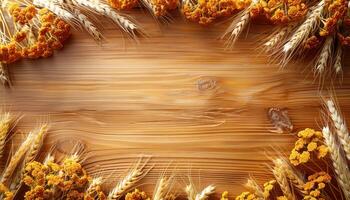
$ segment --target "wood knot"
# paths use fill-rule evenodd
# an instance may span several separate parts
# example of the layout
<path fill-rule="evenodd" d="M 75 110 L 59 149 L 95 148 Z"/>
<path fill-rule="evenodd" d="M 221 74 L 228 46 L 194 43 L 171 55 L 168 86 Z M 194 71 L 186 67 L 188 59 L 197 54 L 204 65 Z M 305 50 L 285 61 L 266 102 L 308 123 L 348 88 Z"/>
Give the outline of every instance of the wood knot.
<path fill-rule="evenodd" d="M 205 78 L 200 78 L 197 82 L 197 89 L 200 91 L 205 91 L 214 90 L 217 86 L 217 81 L 213 79 L 208 77 L 203 77 Z"/>

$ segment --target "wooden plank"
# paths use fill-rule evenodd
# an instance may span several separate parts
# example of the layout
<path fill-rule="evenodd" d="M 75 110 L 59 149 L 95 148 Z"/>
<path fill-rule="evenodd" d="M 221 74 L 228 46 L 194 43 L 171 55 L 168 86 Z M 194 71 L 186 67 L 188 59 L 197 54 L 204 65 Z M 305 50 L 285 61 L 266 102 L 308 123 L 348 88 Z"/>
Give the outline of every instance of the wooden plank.
<path fill-rule="evenodd" d="M 267 107 L 287 107 L 296 130 L 300 130 L 307 127 L 318 128 L 323 124 L 320 115 L 321 103 L 319 86 L 311 74 L 307 76 L 300 70 L 303 66 L 289 66 L 283 70 L 268 61 L 267 56 L 256 51 L 257 39 L 271 27 L 258 25 L 250 28 L 250 33 L 246 39 L 241 39 L 232 51 L 225 51 L 223 42 L 216 39 L 223 32 L 225 25 L 220 25 L 206 28 L 184 22 L 177 16 L 170 25 L 159 27 L 155 21 L 141 13 L 132 13 L 150 35 L 137 43 L 126 39 L 109 24 L 105 31 L 106 41 L 101 47 L 84 33 L 76 31 L 64 49 L 51 58 L 17 63 L 10 70 L 14 80 L 14 88 L 10 90 L 1 88 L 1 105 L 7 110 L 25 115 L 18 127 L 25 132 L 43 122 L 50 122 L 52 128 L 45 146 L 46 152 L 53 144 L 59 144 L 61 151 L 72 139 L 83 141 L 86 145 L 87 158 L 84 164 L 90 173 L 111 176 L 127 170 L 140 154 L 153 155 L 151 163 L 156 166 L 143 182 L 145 188 L 150 191 L 158 176 L 170 163 L 181 185 L 187 175 L 191 175 L 196 183 L 202 187 L 210 183 L 219 185 L 218 191 L 229 190 L 235 195 L 243 190 L 242 185 L 250 174 L 260 182 L 267 180 L 272 176 L 265 164 L 270 162 L 268 156 L 287 154 L 293 144 L 295 136 L 269 133 L 271 126 L 266 116 Z M 350 109 L 350 81 L 349 70 L 345 70 L 342 84 L 336 83 L 334 87 L 343 112 L 347 113 Z"/>

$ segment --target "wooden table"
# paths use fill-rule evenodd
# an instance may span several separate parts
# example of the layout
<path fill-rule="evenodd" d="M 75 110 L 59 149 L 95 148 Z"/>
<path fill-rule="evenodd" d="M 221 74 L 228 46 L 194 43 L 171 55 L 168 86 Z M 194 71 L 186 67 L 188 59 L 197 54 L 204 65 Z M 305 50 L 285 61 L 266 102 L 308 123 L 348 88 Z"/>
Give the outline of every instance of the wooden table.
<path fill-rule="evenodd" d="M 138 43 L 126 38 L 113 25 L 107 24 L 104 33 L 106 40 L 101 47 L 87 35 L 79 31 L 75 31 L 68 44 L 52 58 L 18 63 L 10 69 L 13 79 L 14 88 L 10 89 L 1 88 L 1 104 L 5 110 L 25 115 L 18 127 L 26 133 L 41 123 L 49 122 L 52 126 L 44 147 L 47 152 L 53 144 L 58 144 L 63 149 L 74 140 L 86 143 L 86 158 L 84 165 L 91 174 L 109 176 L 107 182 L 112 183 L 136 161 L 139 155 L 153 155 L 150 164 L 155 167 L 142 182 L 142 188 L 150 192 L 161 172 L 175 172 L 178 182 L 178 188 L 183 187 L 187 176 L 190 176 L 200 189 L 210 183 L 218 185 L 218 193 L 227 190 L 236 195 L 244 190 L 242 186 L 249 176 L 254 176 L 260 183 L 272 177 L 266 164 L 271 162 L 269 156 L 288 154 L 295 140 L 295 136 L 286 134 L 274 134 L 269 131 L 272 127 L 266 116 L 267 107 L 287 107 L 296 131 L 308 127 L 319 129 L 322 124 L 320 113 L 322 103 L 319 86 L 312 75 L 303 71 L 304 66 L 289 66 L 281 71 L 277 65 L 269 64 L 267 56 L 256 50 L 258 38 L 272 27 L 263 25 L 254 25 L 246 38 L 242 37 L 232 51 L 225 51 L 223 42 L 217 39 L 225 28 L 225 24 L 211 27 L 201 27 L 184 21 L 179 17 L 175 17 L 173 23 L 160 26 L 149 16 L 139 12 L 131 13 L 143 26 L 150 36 L 142 39 Z M 350 109 L 350 70 L 345 70 L 342 85 L 336 81 L 333 88 L 344 113 L 348 113 Z M 323 88 L 324 95 L 328 93 L 327 84 Z"/>

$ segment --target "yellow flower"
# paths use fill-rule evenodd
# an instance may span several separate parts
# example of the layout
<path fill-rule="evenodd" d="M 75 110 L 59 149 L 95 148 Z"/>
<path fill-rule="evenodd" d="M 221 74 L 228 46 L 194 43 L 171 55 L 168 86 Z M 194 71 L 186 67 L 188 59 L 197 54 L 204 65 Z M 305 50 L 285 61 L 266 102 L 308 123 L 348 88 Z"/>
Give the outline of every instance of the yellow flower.
<path fill-rule="evenodd" d="M 224 191 L 221 195 L 221 199 L 219 200 L 228 200 L 228 191 Z"/>
<path fill-rule="evenodd" d="M 307 149 L 310 153 L 310 151 L 314 151 L 317 147 L 317 143 L 315 142 L 311 142 L 307 145 Z"/>

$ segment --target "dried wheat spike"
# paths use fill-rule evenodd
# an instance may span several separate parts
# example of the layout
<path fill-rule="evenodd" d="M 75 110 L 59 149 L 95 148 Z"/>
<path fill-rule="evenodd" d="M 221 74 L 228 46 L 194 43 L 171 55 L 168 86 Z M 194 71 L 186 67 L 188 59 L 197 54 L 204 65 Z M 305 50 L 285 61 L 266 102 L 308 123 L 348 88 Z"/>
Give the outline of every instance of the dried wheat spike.
<path fill-rule="evenodd" d="M 64 9 L 62 7 L 51 0 L 33 0 L 33 4 L 36 6 L 46 8 L 55 14 L 59 17 L 67 21 L 68 22 L 74 21 L 75 19 L 75 18 L 71 13 Z"/>
<path fill-rule="evenodd" d="M 73 0 L 72 2 L 77 6 L 84 6 L 104 16 L 109 18 L 114 22 L 120 26 L 124 31 L 132 36 L 135 36 L 136 30 L 137 32 L 138 26 L 137 25 L 125 17 L 121 15 L 114 10 L 108 5 L 100 2 L 99 1 L 89 0 Z"/>
<path fill-rule="evenodd" d="M 20 145 L 18 149 L 12 157 L 9 162 L 9 163 L 4 170 L 0 180 L 1 183 L 5 183 L 8 181 L 18 165 L 28 150 L 33 142 L 35 138 L 33 133 L 29 133 L 27 137 L 24 142 Z"/>
<path fill-rule="evenodd" d="M 317 61 L 316 66 L 316 70 L 321 74 L 323 73 L 328 64 L 330 60 L 332 50 L 333 38 L 334 37 L 331 36 L 327 37 L 324 43 L 320 54 Z"/>
<path fill-rule="evenodd" d="M 293 200 L 295 199 L 293 194 L 292 194 L 286 174 L 283 168 L 283 160 L 278 158 L 273 161 L 275 165 L 272 171 L 284 195 L 288 200 Z"/>
<path fill-rule="evenodd" d="M 283 50 L 286 53 L 293 53 L 300 44 L 306 40 L 309 35 L 317 26 L 320 21 L 321 16 L 323 8 L 324 8 L 325 1 L 321 0 L 318 4 L 311 9 L 310 13 L 305 21 L 298 28 L 291 37 L 288 42 L 284 45 Z"/>
<path fill-rule="evenodd" d="M 330 131 L 329 127 L 324 127 L 322 131 L 325 142 L 329 149 L 331 158 L 333 162 L 333 166 L 337 176 L 336 178 L 337 178 L 338 183 L 342 190 L 345 198 L 346 200 L 350 200 L 350 181 L 349 183 L 350 178 L 350 174 L 349 167 L 348 167 L 346 159 L 341 154 L 339 145 L 337 145 L 335 135 Z"/>
<path fill-rule="evenodd" d="M 258 198 L 263 199 L 264 199 L 264 195 L 263 191 L 256 181 L 253 179 L 249 178 L 247 181 L 247 183 L 245 185 L 246 188 L 255 194 Z"/>
<path fill-rule="evenodd" d="M 158 182 L 155 188 L 155 191 L 153 195 L 153 200 L 164 200 L 165 197 L 167 192 L 167 187 L 168 189 L 170 179 L 165 177 L 161 177 Z"/>
<path fill-rule="evenodd" d="M 5 145 L 6 139 L 11 127 L 12 118 L 9 113 L 2 113 L 0 117 L 0 158 L 4 157 L 3 156 Z"/>
<path fill-rule="evenodd" d="M 280 28 L 274 32 L 268 41 L 263 44 L 266 49 L 266 51 L 272 51 L 274 47 L 279 46 L 283 41 L 288 35 L 288 34 L 292 32 L 292 31 L 296 26 L 296 24 L 292 23 L 294 24 L 289 24 L 281 28 Z"/>
<path fill-rule="evenodd" d="M 281 166 L 282 166 L 285 173 L 290 182 L 292 183 L 294 187 L 296 187 L 301 194 L 307 194 L 305 190 L 304 191 L 304 186 L 305 182 L 301 175 L 294 170 L 292 168 L 289 163 L 288 163 L 284 160 L 281 159 L 282 162 L 280 162 Z"/>
<path fill-rule="evenodd" d="M 331 117 L 333 122 L 336 129 L 336 132 L 346 154 L 347 159 L 350 160 L 350 136 L 348 131 L 347 126 L 341 115 L 337 110 L 333 101 L 331 100 L 327 100 L 326 105 L 327 103 L 328 110 L 330 113 L 330 117 Z"/>
<path fill-rule="evenodd" d="M 227 29 L 222 37 L 223 38 L 227 36 L 228 36 L 227 46 L 230 48 L 232 48 L 238 38 L 248 24 L 248 23 L 250 19 L 250 7 L 249 7 L 243 11 L 233 20 L 228 29 Z"/>
<path fill-rule="evenodd" d="M 116 200 L 121 198 L 123 194 L 128 191 L 131 187 L 133 187 L 135 183 L 139 181 L 145 174 L 144 167 L 144 165 L 140 167 L 140 161 L 120 182 L 116 185 L 108 195 L 108 199 L 111 200 Z"/>
<path fill-rule="evenodd" d="M 195 200 L 207 200 L 211 194 L 213 194 L 215 191 L 215 187 L 214 185 L 210 185 L 208 186 L 201 191 L 201 192 L 196 195 Z"/>
<path fill-rule="evenodd" d="M 187 199 L 190 200 L 195 200 L 196 196 L 196 191 L 194 186 L 193 183 L 190 183 L 190 184 L 186 186 L 185 191 L 187 195 Z"/>
<path fill-rule="evenodd" d="M 340 74 L 342 71 L 342 56 L 343 52 L 342 51 L 342 47 L 340 46 L 338 46 L 336 53 L 335 61 L 334 63 L 334 67 L 336 74 Z"/>

